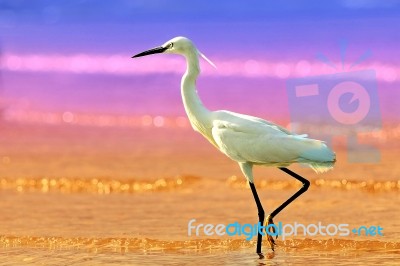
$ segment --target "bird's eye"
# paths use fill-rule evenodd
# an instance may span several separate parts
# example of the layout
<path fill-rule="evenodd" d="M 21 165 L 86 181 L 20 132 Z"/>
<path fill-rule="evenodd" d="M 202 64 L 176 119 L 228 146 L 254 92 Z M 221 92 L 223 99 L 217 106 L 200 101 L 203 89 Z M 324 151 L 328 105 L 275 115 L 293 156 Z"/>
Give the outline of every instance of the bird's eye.
<path fill-rule="evenodd" d="M 169 47 L 169 49 L 173 47 L 173 43 L 171 42 L 169 45 L 168 49 Z"/>

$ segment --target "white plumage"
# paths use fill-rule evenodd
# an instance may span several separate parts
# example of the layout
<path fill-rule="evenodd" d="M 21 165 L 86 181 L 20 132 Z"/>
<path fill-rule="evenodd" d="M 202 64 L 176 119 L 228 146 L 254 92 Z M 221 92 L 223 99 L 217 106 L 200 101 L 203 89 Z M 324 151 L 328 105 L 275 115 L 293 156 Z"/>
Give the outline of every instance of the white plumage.
<path fill-rule="evenodd" d="M 244 175 L 249 182 L 258 209 L 259 223 L 263 223 L 268 228 L 273 225 L 273 218 L 294 200 L 307 190 L 310 184 L 308 180 L 291 171 L 285 167 L 293 163 L 299 163 L 308 165 L 317 172 L 323 172 L 332 168 L 335 161 L 335 154 L 321 141 L 307 138 L 307 135 L 297 135 L 280 126 L 268 121 L 259 118 L 227 111 L 211 111 L 204 107 L 196 92 L 196 80 L 200 72 L 199 61 L 199 55 L 214 66 L 212 62 L 201 53 L 197 49 L 189 39 L 182 37 L 177 37 L 160 46 L 133 56 L 138 57 L 158 53 L 170 53 L 183 55 L 187 62 L 187 68 L 181 82 L 181 91 L 184 107 L 193 129 L 199 132 L 212 144 L 228 157 L 238 163 Z M 265 218 L 265 213 L 255 188 L 252 170 L 253 165 L 275 166 L 303 183 L 302 188 Z M 261 251 L 262 235 L 259 229 L 257 236 L 257 252 L 261 258 L 265 258 Z M 273 251 L 275 243 L 271 234 L 267 234 L 267 239 Z"/>
<path fill-rule="evenodd" d="M 213 113 L 213 120 L 212 135 L 214 140 L 218 146 L 219 150 L 233 160 L 239 163 L 245 163 L 269 166 L 284 167 L 296 162 L 306 164 L 312 168 L 317 172 L 324 172 L 333 167 L 333 163 L 335 159 L 335 154 L 321 141 L 307 138 L 307 135 L 296 135 L 281 127 L 268 121 L 255 117 L 235 113 L 227 111 L 218 111 Z M 246 176 L 250 182 L 253 182 L 252 176 Z"/>
<path fill-rule="evenodd" d="M 210 111 L 204 107 L 196 92 L 196 80 L 200 72 L 198 57 L 201 56 L 214 66 L 212 62 L 201 53 L 197 49 L 191 41 L 184 37 L 176 37 L 161 46 L 134 56 L 135 57 L 156 53 L 170 53 L 183 55 L 187 60 L 187 70 L 182 78 L 181 89 L 184 106 L 192 127 L 199 132 L 224 154 L 239 164 L 245 176 L 250 182 L 254 182 L 251 169 L 252 165 L 260 165 L 284 167 L 294 163 L 306 164 L 319 173 L 324 172 L 332 168 L 335 161 L 335 154 L 321 141 L 307 138 L 307 135 L 297 135 L 280 126 L 268 121 L 255 117 L 228 111 Z"/>

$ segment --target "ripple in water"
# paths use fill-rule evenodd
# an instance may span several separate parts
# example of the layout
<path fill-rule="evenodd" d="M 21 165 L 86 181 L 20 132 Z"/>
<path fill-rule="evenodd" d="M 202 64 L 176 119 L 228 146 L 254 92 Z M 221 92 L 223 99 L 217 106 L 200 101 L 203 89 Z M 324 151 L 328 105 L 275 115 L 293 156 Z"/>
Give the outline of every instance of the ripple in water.
<path fill-rule="evenodd" d="M 19 192 L 37 191 L 44 192 L 81 193 L 109 194 L 112 193 L 132 193 L 150 191 L 162 191 L 179 189 L 197 181 L 200 178 L 193 176 L 180 176 L 173 178 L 161 178 L 154 181 L 138 180 L 133 179 L 129 180 L 122 180 L 107 178 L 94 178 L 90 179 L 78 178 L 20 178 L 14 179 L 0 178 L 0 189 L 15 190 Z"/>
<path fill-rule="evenodd" d="M 159 250 L 172 251 L 212 251 L 216 252 L 221 251 L 231 251 L 255 247 L 256 241 L 248 241 L 241 239 L 201 239 L 181 241 L 177 240 L 173 241 L 144 238 L 96 238 L 74 237 L 64 238 L 66 237 L 44 237 L 22 236 L 3 236 L 0 236 L 0 244 L 3 248 L 18 247 L 29 247 L 59 249 L 67 249 L 106 250 L 122 252 L 137 251 L 155 251 Z M 278 249 L 287 251 L 294 250 L 308 250 L 331 251 L 339 250 L 354 251 L 373 251 L 380 250 L 386 253 L 393 253 L 400 254 L 400 242 L 384 241 L 333 239 L 316 240 L 310 239 L 290 239 L 292 240 L 277 241 Z"/>
<path fill-rule="evenodd" d="M 310 180 L 311 184 L 311 187 L 321 188 L 340 189 L 345 191 L 348 190 L 361 190 L 367 192 L 400 192 L 400 180 L 394 181 L 359 181 L 342 179 L 338 180 L 326 179 L 317 179 L 315 180 Z M 298 182 L 294 181 L 281 181 L 275 180 L 269 181 L 265 180 L 257 181 L 256 179 L 255 184 L 257 188 L 261 189 L 265 188 L 278 190 L 296 188 L 298 188 L 302 185 Z M 234 188 L 245 188 L 249 186 L 243 178 L 239 178 L 235 176 L 231 176 L 227 181 L 228 185 Z"/>

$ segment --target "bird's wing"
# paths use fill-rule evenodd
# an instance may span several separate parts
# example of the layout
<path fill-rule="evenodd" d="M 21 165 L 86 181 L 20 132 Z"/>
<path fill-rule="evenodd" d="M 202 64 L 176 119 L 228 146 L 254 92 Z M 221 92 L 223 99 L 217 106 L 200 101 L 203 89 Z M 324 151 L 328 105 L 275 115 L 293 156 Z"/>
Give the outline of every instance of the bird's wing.
<path fill-rule="evenodd" d="M 212 131 L 212 135 L 220 150 L 229 157 L 234 160 L 240 162 L 250 162 L 260 164 L 282 165 L 300 161 L 307 161 L 307 154 L 320 148 L 324 144 L 320 141 L 306 138 L 304 135 L 295 135 L 291 133 L 272 123 L 265 123 L 265 120 L 259 119 L 262 121 L 251 119 L 247 119 L 247 117 L 233 117 L 224 115 L 219 119 L 214 119 Z"/>
<path fill-rule="evenodd" d="M 250 121 L 267 125 L 273 128 L 283 132 L 289 135 L 294 135 L 294 134 L 285 128 L 273 123 L 273 122 L 268 121 L 261 118 L 243 114 L 236 113 L 234 112 L 228 111 L 222 110 L 224 111 L 218 111 L 215 113 L 219 113 L 219 116 L 229 116 L 229 121 L 240 123 L 244 120 Z M 307 135 L 303 135 L 301 136 L 305 136 Z"/>

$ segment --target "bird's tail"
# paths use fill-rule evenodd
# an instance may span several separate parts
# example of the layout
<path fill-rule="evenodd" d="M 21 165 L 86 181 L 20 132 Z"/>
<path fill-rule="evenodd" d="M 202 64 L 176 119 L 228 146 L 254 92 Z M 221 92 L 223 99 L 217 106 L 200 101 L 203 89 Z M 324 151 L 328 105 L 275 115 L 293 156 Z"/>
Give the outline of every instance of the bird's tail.
<path fill-rule="evenodd" d="M 307 165 L 312 168 L 315 172 L 319 173 L 323 173 L 332 169 L 336 161 L 336 154 L 322 141 L 311 139 L 303 139 L 308 141 L 307 148 L 303 149 L 300 155 L 299 162 Z"/>
<path fill-rule="evenodd" d="M 323 173 L 328 171 L 332 169 L 334 169 L 333 168 L 335 161 L 331 162 L 321 162 L 317 163 L 313 162 L 314 163 L 308 163 L 308 166 L 312 168 L 316 173 Z"/>

